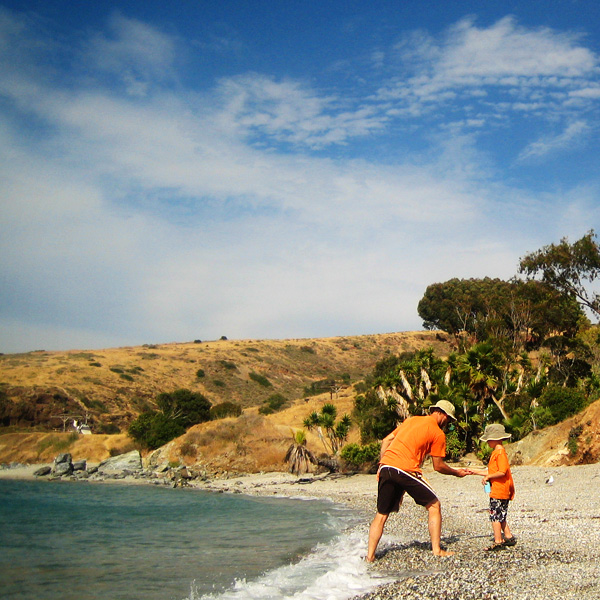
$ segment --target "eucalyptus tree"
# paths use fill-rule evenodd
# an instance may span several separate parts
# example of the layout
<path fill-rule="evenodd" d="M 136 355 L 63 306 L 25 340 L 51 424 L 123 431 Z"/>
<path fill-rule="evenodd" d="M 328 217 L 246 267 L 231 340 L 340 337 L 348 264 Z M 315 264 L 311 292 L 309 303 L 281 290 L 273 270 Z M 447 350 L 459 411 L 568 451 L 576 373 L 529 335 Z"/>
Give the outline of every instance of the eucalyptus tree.
<path fill-rule="evenodd" d="M 565 295 L 575 299 L 583 306 L 587 307 L 596 317 L 600 317 L 600 294 L 587 287 L 600 278 L 600 247 L 595 240 L 596 236 L 593 229 L 571 245 L 566 237 L 557 244 L 550 244 L 521 258 L 518 272 L 525 274 L 529 278 L 534 278 L 539 275 L 542 281 Z"/>

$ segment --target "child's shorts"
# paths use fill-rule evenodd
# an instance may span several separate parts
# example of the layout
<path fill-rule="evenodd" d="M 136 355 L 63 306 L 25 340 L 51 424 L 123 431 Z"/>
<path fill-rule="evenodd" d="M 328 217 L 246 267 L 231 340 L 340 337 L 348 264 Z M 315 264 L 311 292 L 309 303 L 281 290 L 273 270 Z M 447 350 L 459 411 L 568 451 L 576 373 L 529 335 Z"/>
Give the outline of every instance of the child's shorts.
<path fill-rule="evenodd" d="M 495 522 L 502 522 L 506 521 L 509 503 L 509 499 L 502 499 L 490 498 L 490 521 Z"/>

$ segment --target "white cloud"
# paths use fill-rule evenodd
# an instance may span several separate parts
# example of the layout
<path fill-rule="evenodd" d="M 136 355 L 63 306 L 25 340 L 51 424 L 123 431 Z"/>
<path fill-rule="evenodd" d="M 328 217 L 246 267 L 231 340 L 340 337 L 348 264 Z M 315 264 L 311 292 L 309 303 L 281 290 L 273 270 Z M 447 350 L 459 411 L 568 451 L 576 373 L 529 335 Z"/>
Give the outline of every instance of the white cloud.
<path fill-rule="evenodd" d="M 551 136 L 546 136 L 530 144 L 520 153 L 519 158 L 521 161 L 533 158 L 538 158 L 545 155 L 572 147 L 577 144 L 580 144 L 583 139 L 590 133 L 590 127 L 585 121 L 577 121 L 567 125 L 567 126 L 561 133 Z"/>
<path fill-rule="evenodd" d="M 98 33 L 90 40 L 85 58 L 88 65 L 91 63 L 101 70 L 118 76 L 126 86 L 127 92 L 135 96 L 146 95 L 150 81 L 159 81 L 172 76 L 171 70 L 175 55 L 175 46 L 173 39 L 154 28 L 135 19 L 129 19 L 115 12 L 109 20 L 109 35 Z"/>
<path fill-rule="evenodd" d="M 569 105 L 563 102 L 570 96 L 591 101 L 598 99 L 596 92 L 599 70 L 598 56 L 582 45 L 580 36 L 544 28 L 531 29 L 519 26 L 513 17 L 505 17 L 489 27 L 478 27 L 473 19 L 465 19 L 449 29 L 444 40 L 438 43 L 428 34 L 411 34 L 399 46 L 403 75 L 392 78 L 379 89 L 378 98 L 387 101 L 394 100 L 404 105 L 409 114 L 422 115 L 448 105 L 448 101 L 459 97 L 466 103 L 473 102 L 490 117 L 498 110 L 532 111 L 541 108 L 545 111 L 546 118 L 554 118 L 562 113 L 568 114 Z M 511 95 L 519 99 L 507 104 L 506 99 Z M 484 96 L 484 103 L 478 102 Z"/>

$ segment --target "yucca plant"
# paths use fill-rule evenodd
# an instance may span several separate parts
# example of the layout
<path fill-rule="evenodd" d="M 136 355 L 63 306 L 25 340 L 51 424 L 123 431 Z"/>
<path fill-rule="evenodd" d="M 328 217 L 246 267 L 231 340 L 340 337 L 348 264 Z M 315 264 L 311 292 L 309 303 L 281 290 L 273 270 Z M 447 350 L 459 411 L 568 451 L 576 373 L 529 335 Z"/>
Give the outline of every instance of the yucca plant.
<path fill-rule="evenodd" d="M 293 438 L 293 442 L 288 449 L 284 459 L 289 465 L 289 469 L 291 473 L 298 475 L 308 472 L 311 464 L 315 464 L 317 463 L 316 459 L 310 450 L 306 447 L 306 434 L 304 430 L 299 430 L 295 432 L 292 432 Z"/>

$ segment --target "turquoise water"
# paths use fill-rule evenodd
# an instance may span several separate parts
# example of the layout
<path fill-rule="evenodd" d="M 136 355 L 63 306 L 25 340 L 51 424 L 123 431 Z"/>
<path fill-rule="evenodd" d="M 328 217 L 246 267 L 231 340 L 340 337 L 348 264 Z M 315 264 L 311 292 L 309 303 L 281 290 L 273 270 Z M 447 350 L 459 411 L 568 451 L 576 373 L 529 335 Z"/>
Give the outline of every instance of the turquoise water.
<path fill-rule="evenodd" d="M 38 600 L 161 600 L 249 598 L 320 598 L 323 591 L 323 577 L 335 591 L 322 597 L 344 599 L 372 588 L 374 584 L 360 559 L 362 538 L 349 527 L 357 522 L 357 514 L 326 501 L 264 498 L 147 486 L 104 485 L 81 483 L 0 480 L 0 590 L 3 599 Z"/>

